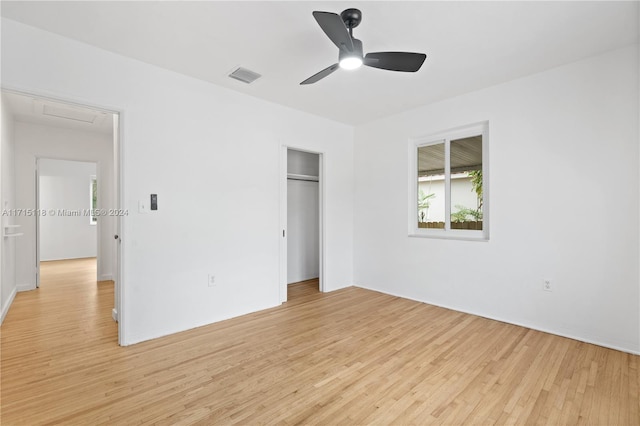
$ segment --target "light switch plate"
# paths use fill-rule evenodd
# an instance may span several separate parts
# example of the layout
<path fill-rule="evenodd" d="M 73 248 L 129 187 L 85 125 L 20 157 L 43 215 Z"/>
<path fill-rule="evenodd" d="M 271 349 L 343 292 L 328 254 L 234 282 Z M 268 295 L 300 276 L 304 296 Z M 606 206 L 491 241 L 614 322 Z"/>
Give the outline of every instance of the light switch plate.
<path fill-rule="evenodd" d="M 149 211 L 148 201 L 146 200 L 139 200 L 138 207 L 138 211 L 139 213 L 144 214 L 148 213 Z"/>

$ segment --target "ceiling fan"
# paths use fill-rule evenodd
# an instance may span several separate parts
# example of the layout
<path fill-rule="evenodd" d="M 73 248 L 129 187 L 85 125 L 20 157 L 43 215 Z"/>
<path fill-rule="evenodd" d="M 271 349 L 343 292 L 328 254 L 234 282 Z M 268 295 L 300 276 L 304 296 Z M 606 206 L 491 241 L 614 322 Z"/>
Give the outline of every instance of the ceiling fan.
<path fill-rule="evenodd" d="M 419 70 L 426 58 L 425 54 L 421 53 L 401 52 L 381 52 L 369 53 L 363 56 L 363 46 L 361 41 L 353 37 L 353 29 L 359 25 L 362 19 L 362 14 L 360 10 L 353 8 L 344 10 L 340 15 L 329 12 L 314 11 L 313 16 L 329 38 L 339 49 L 339 62 L 332 65 L 317 73 L 300 83 L 302 85 L 312 84 L 328 76 L 339 68 L 348 69 L 355 69 L 363 65 L 386 70 L 406 72 L 415 72 Z"/>

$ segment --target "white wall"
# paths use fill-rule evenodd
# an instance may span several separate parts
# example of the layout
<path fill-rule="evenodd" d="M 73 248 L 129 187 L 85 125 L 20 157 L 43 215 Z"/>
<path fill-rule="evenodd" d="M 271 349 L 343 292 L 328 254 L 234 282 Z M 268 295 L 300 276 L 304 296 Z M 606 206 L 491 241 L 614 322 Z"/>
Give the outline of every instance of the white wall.
<path fill-rule="evenodd" d="M 90 221 L 91 216 L 85 216 L 91 208 L 90 201 L 90 186 L 91 178 L 96 176 L 96 163 L 91 163 L 75 161 L 40 159 L 39 164 L 40 183 L 39 188 L 40 210 L 50 212 L 40 217 L 40 261 L 97 257 L 97 224 Z"/>
<path fill-rule="evenodd" d="M 353 284 L 353 129 L 347 126 L 283 107 L 98 49 L 5 19 L 2 23 L 2 80 L 6 86 L 122 110 L 122 139 L 125 206 L 131 214 L 124 219 L 122 247 L 124 255 L 121 324 L 123 343 L 129 344 L 277 305 L 280 299 L 279 268 L 279 247 L 281 236 L 279 209 L 279 176 L 281 145 L 287 145 L 324 153 L 325 180 L 326 260 L 325 290 L 330 291 Z M 138 200 L 147 200 L 151 192 L 159 195 L 159 210 L 148 214 L 137 214 Z M 215 273 L 217 286 L 208 288 L 206 276 Z M 261 215 L 255 215 L 253 206 L 261 206 Z"/>
<path fill-rule="evenodd" d="M 14 217 L 8 215 L 8 211 L 15 208 L 15 178 L 14 155 L 14 117 L 2 98 L 1 115 L 0 159 L 1 163 L 0 182 L 0 211 L 5 212 L 1 217 L 2 228 L 0 232 L 4 232 L 4 226 L 16 224 Z M 0 275 L 0 305 L 1 309 L 0 324 L 4 319 L 16 294 L 15 239 L 20 237 L 3 238 L 0 247 L 1 270 Z M 14 230 L 10 232 L 20 233 L 20 231 Z"/>
<path fill-rule="evenodd" d="M 99 208 L 110 208 L 114 206 L 112 136 L 108 134 L 53 127 L 17 121 L 15 125 L 15 133 L 16 153 L 15 157 L 16 171 L 16 205 L 23 209 L 35 209 L 35 166 L 36 158 L 43 158 L 98 162 L 98 178 L 102 184 L 98 190 Z M 19 291 L 35 289 L 35 270 L 36 254 L 35 241 L 36 217 L 21 216 L 16 219 L 25 235 L 17 240 L 17 282 Z M 99 221 L 97 230 L 100 234 L 100 259 L 97 279 L 102 280 L 111 279 L 113 259 L 113 238 L 115 221 L 109 216 L 105 216 Z"/>
<path fill-rule="evenodd" d="M 288 199 L 287 208 L 287 255 L 288 259 L 287 266 L 287 284 L 294 283 L 319 277 L 319 183 L 311 181 L 287 180 L 287 195 Z"/>
<path fill-rule="evenodd" d="M 637 45 L 476 92 L 439 102 L 356 128 L 355 283 L 360 286 L 634 352 L 640 352 L 639 242 L 638 57 Z M 408 139 L 482 121 L 489 120 L 491 236 L 489 242 L 458 241 L 407 237 L 408 173 Z M 553 292 L 542 291 L 542 278 L 552 279 Z M 371 199 L 384 200 L 371 210 Z"/>

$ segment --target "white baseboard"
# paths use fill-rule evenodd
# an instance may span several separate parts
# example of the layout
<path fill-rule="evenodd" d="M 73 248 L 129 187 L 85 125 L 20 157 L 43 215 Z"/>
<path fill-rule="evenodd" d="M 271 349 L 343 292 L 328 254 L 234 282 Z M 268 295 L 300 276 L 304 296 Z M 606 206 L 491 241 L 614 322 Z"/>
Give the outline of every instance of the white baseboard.
<path fill-rule="evenodd" d="M 11 305 L 15 297 L 17 292 L 17 288 L 14 288 L 9 296 L 9 297 L 2 307 L 0 317 L 0 325 L 4 321 L 5 317 L 8 312 Z"/>
<path fill-rule="evenodd" d="M 112 317 L 115 322 L 118 322 L 118 318 L 117 311 L 114 307 L 112 310 Z"/>
<path fill-rule="evenodd" d="M 112 274 L 103 274 L 98 277 L 98 281 L 112 281 L 113 279 L 113 278 Z"/>
<path fill-rule="evenodd" d="M 35 284 L 21 284 L 16 286 L 18 287 L 16 288 L 17 292 L 19 292 L 35 290 L 36 288 Z"/>

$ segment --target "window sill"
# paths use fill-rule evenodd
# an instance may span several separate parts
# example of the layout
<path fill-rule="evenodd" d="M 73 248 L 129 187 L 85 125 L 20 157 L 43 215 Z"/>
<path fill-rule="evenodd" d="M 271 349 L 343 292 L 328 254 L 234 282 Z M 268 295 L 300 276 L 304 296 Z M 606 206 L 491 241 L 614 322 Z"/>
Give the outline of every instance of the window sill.
<path fill-rule="evenodd" d="M 416 232 L 414 231 L 409 233 L 407 237 L 414 238 L 425 238 L 449 240 L 477 241 L 482 242 L 488 242 L 490 237 L 482 231 L 470 231 L 450 230 L 446 231 L 442 230 L 434 230 L 426 231 Z"/>

